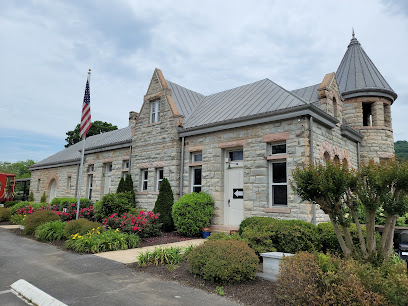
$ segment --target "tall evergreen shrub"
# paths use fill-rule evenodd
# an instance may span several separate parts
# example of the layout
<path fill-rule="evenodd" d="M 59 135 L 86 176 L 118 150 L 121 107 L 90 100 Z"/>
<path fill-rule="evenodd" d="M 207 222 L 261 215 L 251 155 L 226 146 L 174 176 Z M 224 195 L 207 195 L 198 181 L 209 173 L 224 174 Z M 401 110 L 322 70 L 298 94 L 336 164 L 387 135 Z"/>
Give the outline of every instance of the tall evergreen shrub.
<path fill-rule="evenodd" d="M 116 193 L 120 193 L 125 192 L 125 181 L 123 177 L 120 180 L 119 184 L 118 185 Z"/>
<path fill-rule="evenodd" d="M 155 206 L 153 210 L 154 213 L 158 213 L 160 214 L 159 218 L 159 222 L 163 224 L 162 227 L 163 230 L 168 232 L 174 230 L 174 225 L 172 217 L 172 209 L 174 201 L 173 193 L 169 181 L 164 177 L 160 185 L 159 194 L 157 199 L 155 203 Z"/>
<path fill-rule="evenodd" d="M 134 205 L 136 204 L 135 195 L 134 186 L 132 178 L 130 174 L 127 174 L 127 175 L 124 181 L 124 192 L 130 192 L 131 196 L 132 194 L 131 200 L 132 198 L 132 204 Z"/>

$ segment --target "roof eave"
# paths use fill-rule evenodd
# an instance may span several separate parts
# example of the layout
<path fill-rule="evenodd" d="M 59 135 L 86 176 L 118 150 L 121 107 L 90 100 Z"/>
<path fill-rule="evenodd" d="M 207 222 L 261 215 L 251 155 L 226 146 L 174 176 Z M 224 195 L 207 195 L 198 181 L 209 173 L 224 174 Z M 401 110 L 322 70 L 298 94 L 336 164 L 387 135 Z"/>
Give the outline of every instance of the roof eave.
<path fill-rule="evenodd" d="M 180 137 L 192 136 L 224 130 L 265 123 L 285 120 L 305 116 L 311 116 L 319 123 L 328 128 L 334 128 L 339 121 L 315 106 L 310 104 L 307 104 L 281 110 L 251 116 L 243 117 L 231 120 L 195 127 L 183 129 L 184 128 L 178 128 L 178 133 Z"/>
<path fill-rule="evenodd" d="M 67 161 L 63 161 L 55 163 L 42 164 L 37 166 L 35 165 L 29 167 L 30 172 L 31 171 L 38 170 L 42 169 L 59 167 L 73 165 L 77 165 L 80 163 L 80 159 L 75 159 L 73 160 Z"/>
<path fill-rule="evenodd" d="M 354 130 L 354 129 L 347 125 L 343 124 L 340 129 L 341 131 L 341 135 L 346 138 L 347 138 L 355 142 L 361 142 L 364 137 L 364 135 L 358 131 Z"/>
<path fill-rule="evenodd" d="M 370 96 L 377 96 L 384 97 L 389 99 L 393 102 L 396 100 L 398 95 L 394 92 L 389 90 L 376 88 L 365 88 L 363 89 L 357 89 L 353 90 L 345 91 L 341 93 L 344 99 L 346 99 L 365 96 L 365 97 Z"/>

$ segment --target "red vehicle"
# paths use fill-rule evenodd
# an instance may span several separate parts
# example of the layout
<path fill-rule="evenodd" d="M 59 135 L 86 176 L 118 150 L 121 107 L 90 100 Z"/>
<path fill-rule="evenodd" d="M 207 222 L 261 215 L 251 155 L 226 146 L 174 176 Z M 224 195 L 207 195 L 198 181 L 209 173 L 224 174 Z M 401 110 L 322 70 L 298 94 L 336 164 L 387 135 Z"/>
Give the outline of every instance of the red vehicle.
<path fill-rule="evenodd" d="M 14 174 L 4 173 L 0 173 L 0 203 L 4 203 L 8 201 L 12 201 L 13 199 L 14 192 L 15 186 L 15 181 L 16 175 Z"/>

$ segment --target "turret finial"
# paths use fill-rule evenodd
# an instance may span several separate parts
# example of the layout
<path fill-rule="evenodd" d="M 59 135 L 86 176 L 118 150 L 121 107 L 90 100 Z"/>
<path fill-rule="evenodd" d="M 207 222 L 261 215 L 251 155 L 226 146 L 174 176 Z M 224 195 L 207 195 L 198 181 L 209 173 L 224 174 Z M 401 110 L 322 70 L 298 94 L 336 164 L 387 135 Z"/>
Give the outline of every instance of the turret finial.
<path fill-rule="evenodd" d="M 352 38 L 355 38 L 354 28 L 352 28 Z"/>

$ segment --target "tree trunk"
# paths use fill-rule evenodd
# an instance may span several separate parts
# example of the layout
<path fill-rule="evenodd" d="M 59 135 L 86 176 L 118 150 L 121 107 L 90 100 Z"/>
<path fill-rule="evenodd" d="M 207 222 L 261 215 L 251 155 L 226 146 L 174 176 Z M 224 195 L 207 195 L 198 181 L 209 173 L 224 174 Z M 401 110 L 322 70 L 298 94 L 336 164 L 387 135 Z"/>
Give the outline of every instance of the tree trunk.
<path fill-rule="evenodd" d="M 386 259 L 392 255 L 393 247 L 393 243 L 395 224 L 398 217 L 399 216 L 391 215 L 387 215 L 386 223 L 384 227 L 384 231 L 382 237 L 382 249 L 383 255 Z"/>
<path fill-rule="evenodd" d="M 351 254 L 351 250 L 348 248 L 343 238 L 342 232 L 341 231 L 339 227 L 333 220 L 331 216 L 329 215 L 330 220 L 332 224 L 337 238 L 339 242 L 341 248 L 343 252 L 345 258 L 350 258 Z"/>
<path fill-rule="evenodd" d="M 375 228 L 375 216 L 376 212 L 374 211 L 366 211 L 366 232 L 367 246 L 368 256 L 369 256 L 373 255 L 376 250 Z"/>
<path fill-rule="evenodd" d="M 354 244 L 348 227 L 344 226 L 342 226 L 342 228 L 346 243 L 351 252 L 354 253 L 355 251 Z"/>
<path fill-rule="evenodd" d="M 360 242 L 360 247 L 362 252 L 363 258 L 365 258 L 366 259 L 368 257 L 365 240 L 362 231 L 361 226 L 359 222 L 357 214 L 355 210 L 352 210 L 351 213 L 355 222 L 359 238 Z"/>

